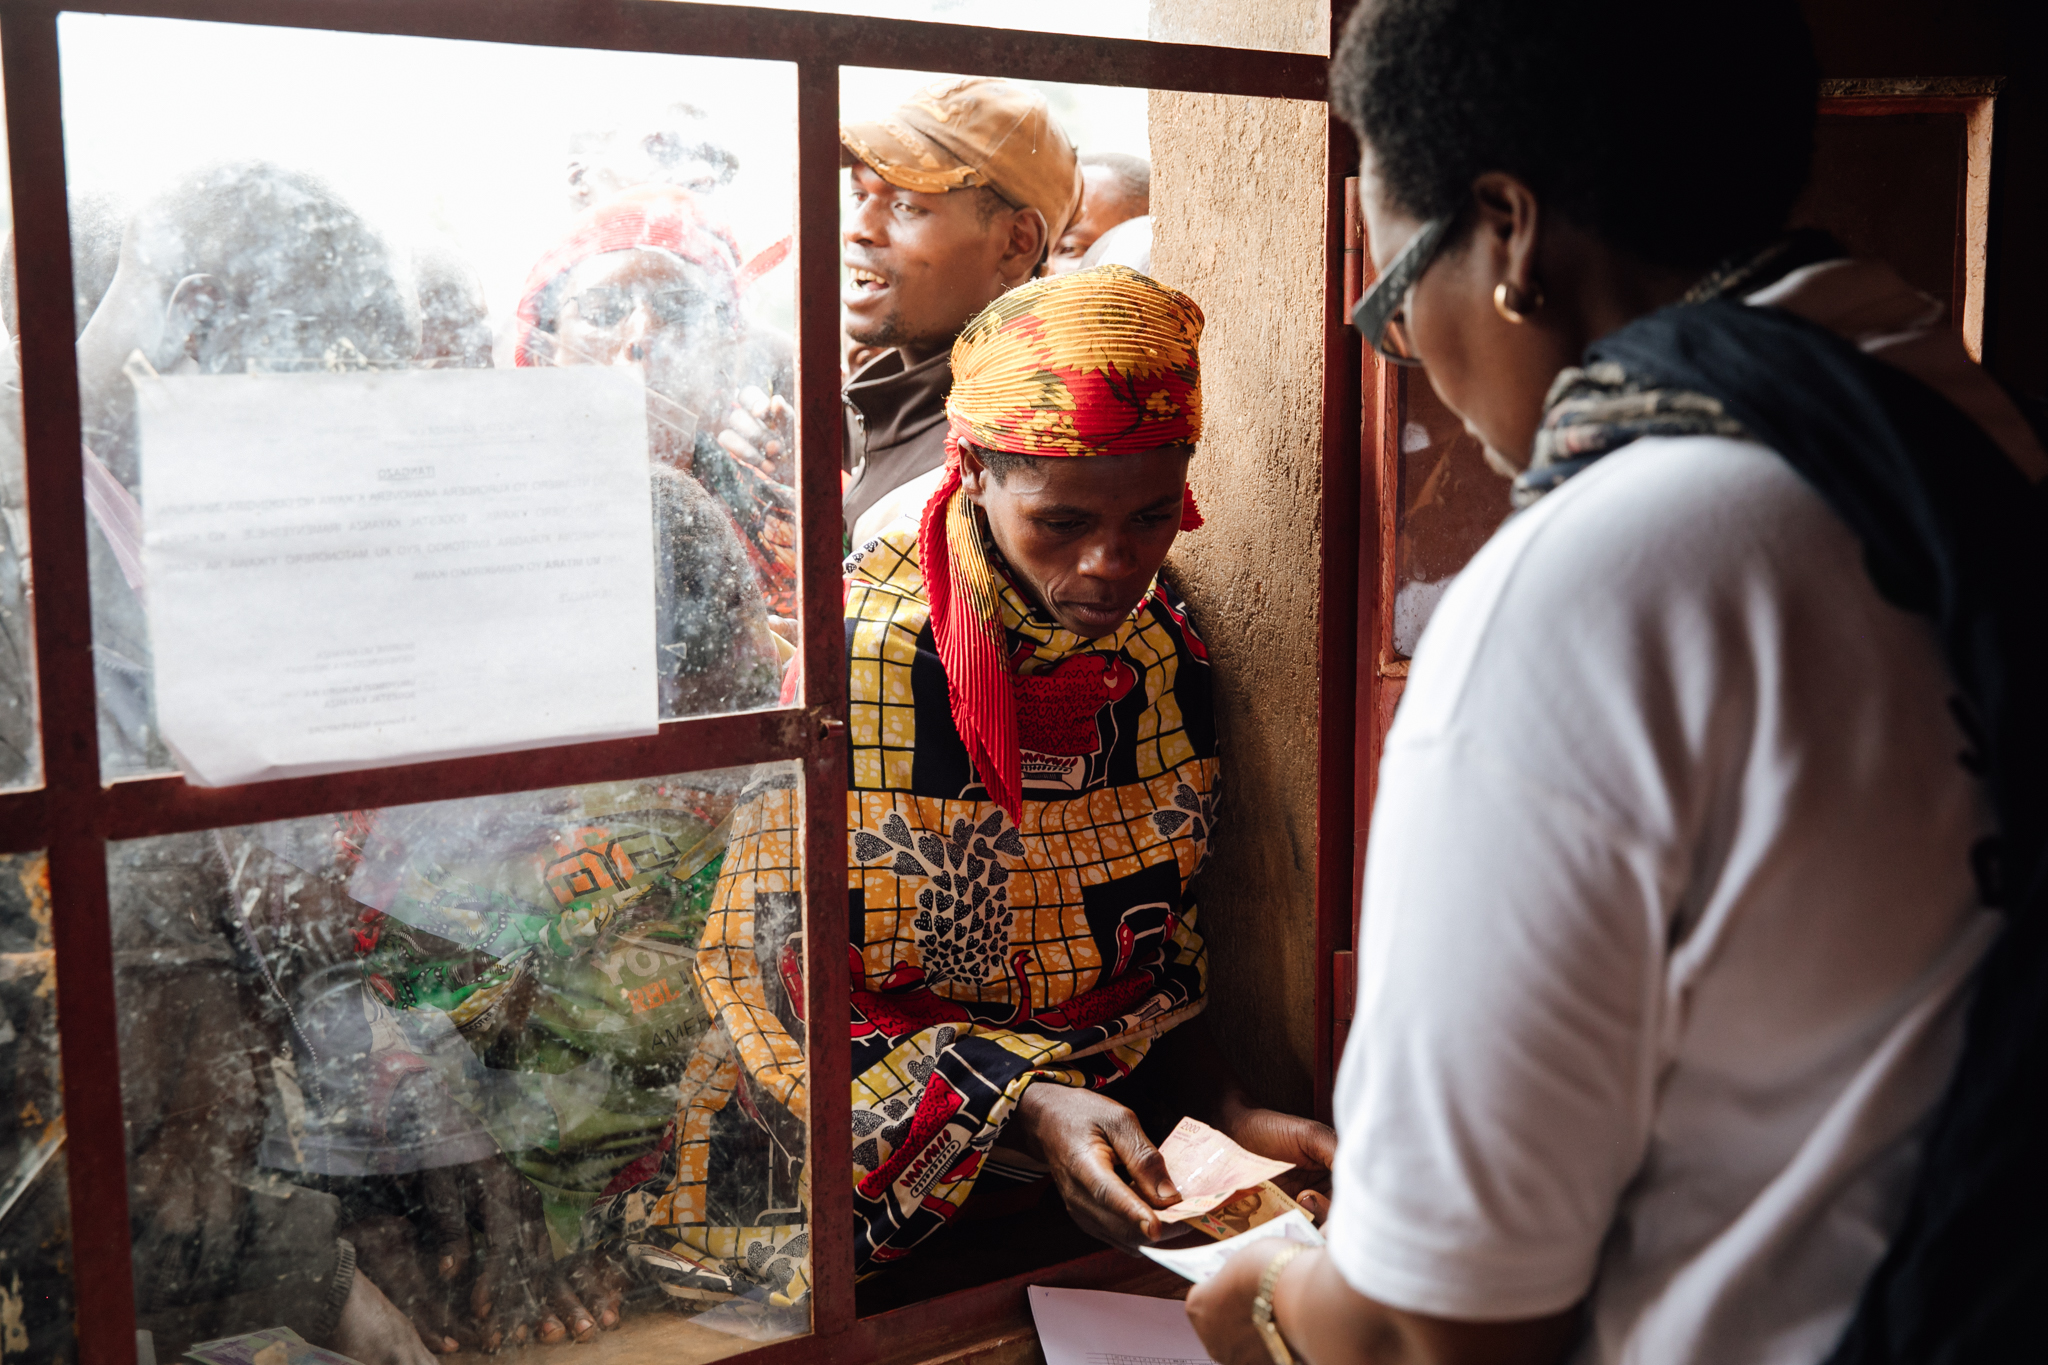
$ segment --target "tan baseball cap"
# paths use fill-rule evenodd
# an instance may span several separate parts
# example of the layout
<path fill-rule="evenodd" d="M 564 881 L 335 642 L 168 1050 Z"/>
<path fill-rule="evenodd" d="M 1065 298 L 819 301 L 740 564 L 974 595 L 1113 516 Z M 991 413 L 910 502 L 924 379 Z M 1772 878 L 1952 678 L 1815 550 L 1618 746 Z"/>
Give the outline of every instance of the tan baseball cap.
<path fill-rule="evenodd" d="M 1003 79 L 973 77 L 937 81 L 879 120 L 841 124 L 842 166 L 863 162 L 889 183 L 914 192 L 935 193 L 986 185 L 1017 207 L 1036 208 L 1046 221 L 1049 243 L 1060 238 L 1078 208 L 1083 185 L 1075 148 L 1038 92 Z"/>

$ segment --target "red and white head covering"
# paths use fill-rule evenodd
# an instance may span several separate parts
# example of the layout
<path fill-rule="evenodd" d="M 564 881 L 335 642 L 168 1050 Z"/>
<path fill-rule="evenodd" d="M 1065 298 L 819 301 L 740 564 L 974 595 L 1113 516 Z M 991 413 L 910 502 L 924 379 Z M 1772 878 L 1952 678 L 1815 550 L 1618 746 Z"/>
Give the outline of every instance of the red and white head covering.
<path fill-rule="evenodd" d="M 530 366 L 548 364 L 546 355 L 534 353 L 532 342 L 549 289 L 565 273 L 594 256 L 642 248 L 660 249 L 704 268 L 728 297 L 720 302 L 733 304 L 743 287 L 741 256 L 729 232 L 706 217 L 689 192 L 669 184 L 635 187 L 600 203 L 580 214 L 563 238 L 542 257 L 527 277 L 516 314 L 515 365 Z M 745 269 L 758 275 L 759 263 L 750 263 Z"/>
<path fill-rule="evenodd" d="M 967 325 L 953 348 L 945 480 L 924 509 L 920 530 L 920 558 L 937 650 L 945 670 L 955 725 L 991 799 L 1020 819 L 1022 788 L 1014 696 L 999 603 L 1000 587 L 960 479 L 960 444 L 1032 456 L 1081 457 L 1138 452 L 1199 442 L 1201 427 L 1198 347 L 1205 317 L 1193 300 L 1124 266 L 1114 264 L 1035 281 L 1000 297 Z M 1190 489 L 1185 496 L 1181 531 L 1195 530 L 1203 522 Z"/>

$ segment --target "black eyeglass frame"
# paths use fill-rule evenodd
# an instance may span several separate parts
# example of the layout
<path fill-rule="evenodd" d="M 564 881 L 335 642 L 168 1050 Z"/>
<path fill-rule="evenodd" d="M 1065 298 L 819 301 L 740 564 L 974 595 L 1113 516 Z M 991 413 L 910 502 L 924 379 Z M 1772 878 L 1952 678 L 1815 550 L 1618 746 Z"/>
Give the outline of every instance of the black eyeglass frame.
<path fill-rule="evenodd" d="M 1391 320 L 1402 311 L 1410 291 L 1433 262 L 1447 238 L 1456 215 L 1449 215 L 1426 221 L 1354 307 L 1351 321 L 1375 353 L 1388 363 L 1412 367 L 1421 365 L 1421 359 L 1393 353 L 1382 343 Z"/>

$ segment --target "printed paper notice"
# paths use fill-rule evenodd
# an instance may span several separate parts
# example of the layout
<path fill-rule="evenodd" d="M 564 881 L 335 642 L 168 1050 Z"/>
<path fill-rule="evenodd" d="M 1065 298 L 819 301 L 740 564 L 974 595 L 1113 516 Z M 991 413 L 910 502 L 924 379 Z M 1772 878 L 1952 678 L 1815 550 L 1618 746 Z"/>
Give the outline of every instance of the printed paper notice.
<path fill-rule="evenodd" d="M 643 391 L 632 379 L 598 368 L 162 378 L 139 382 L 145 575 L 159 729 L 190 780 L 209 786 L 653 732 L 658 724 L 652 513 Z"/>
<path fill-rule="evenodd" d="M 1046 1365 L 1213 1365 L 1188 1319 L 1183 1301 L 1101 1291 L 1029 1286 L 1028 1298 Z"/>

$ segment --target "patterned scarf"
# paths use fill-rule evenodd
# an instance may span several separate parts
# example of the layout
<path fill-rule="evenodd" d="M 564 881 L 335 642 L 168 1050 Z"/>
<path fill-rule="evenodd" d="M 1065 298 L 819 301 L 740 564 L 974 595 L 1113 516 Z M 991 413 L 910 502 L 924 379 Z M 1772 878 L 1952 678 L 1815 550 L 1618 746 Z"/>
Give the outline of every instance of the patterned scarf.
<path fill-rule="evenodd" d="M 1595 361 L 1560 371 L 1545 399 L 1545 415 L 1534 444 L 1530 466 L 1514 478 L 1510 496 L 1516 509 L 1526 508 L 1605 455 L 1643 438 L 1712 435 L 1745 440 L 1748 434 L 1716 398 L 1697 392 L 1664 386 L 1611 361 Z M 1808 229 L 1788 234 L 1752 257 L 1721 265 L 1693 286 L 1678 303 L 1681 307 L 1719 298 L 1738 298 L 1761 289 L 1794 270 L 1844 254 L 1828 234 Z"/>
<path fill-rule="evenodd" d="M 1018 820 L 1023 800 L 1013 673 L 1005 655 L 999 578 L 987 555 L 972 502 L 962 491 L 959 444 L 1024 455 L 1071 457 L 1132 453 L 1199 441 L 1201 429 L 1198 345 L 1205 318 L 1193 300 L 1124 266 L 1105 266 L 1033 282 L 1002 296 L 968 324 L 953 348 L 945 479 L 925 508 L 920 525 L 920 557 L 929 596 L 931 625 L 947 678 L 954 722 L 990 798 Z M 1181 531 L 1196 530 L 1203 522 L 1190 489 L 1185 495 Z"/>

